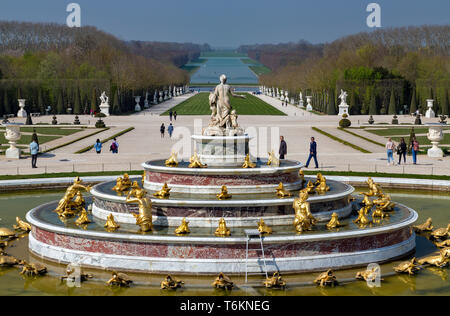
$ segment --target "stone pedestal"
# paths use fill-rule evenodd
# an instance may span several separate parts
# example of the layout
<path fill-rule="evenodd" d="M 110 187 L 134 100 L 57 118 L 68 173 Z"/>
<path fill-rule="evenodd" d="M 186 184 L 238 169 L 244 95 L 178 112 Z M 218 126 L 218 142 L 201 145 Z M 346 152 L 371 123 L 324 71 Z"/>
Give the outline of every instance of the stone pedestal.
<path fill-rule="evenodd" d="M 27 117 L 27 113 L 24 108 L 25 107 L 25 103 L 26 99 L 18 99 L 19 104 L 19 108 L 20 108 L 17 114 L 17 117 L 21 118 L 25 118 Z"/>
<path fill-rule="evenodd" d="M 312 111 L 313 109 L 311 104 L 312 98 L 312 96 L 308 96 L 306 97 L 307 99 L 307 103 L 306 110 L 308 111 Z"/>
<path fill-rule="evenodd" d="M 345 103 L 340 103 L 338 107 L 339 107 L 339 111 L 338 115 L 341 116 L 344 114 L 347 114 L 349 117 L 349 110 L 348 112 L 349 105 Z"/>
<path fill-rule="evenodd" d="M 100 112 L 106 115 L 106 116 L 110 116 L 110 111 L 109 113 L 110 105 L 107 103 L 102 103 L 101 105 L 100 103 L 99 109 L 100 107 Z"/>
<path fill-rule="evenodd" d="M 140 104 L 139 105 L 140 101 L 140 98 L 142 97 L 138 96 L 135 96 L 135 100 L 136 104 L 135 109 L 136 112 L 140 112 L 142 110 Z"/>
<path fill-rule="evenodd" d="M 20 125 L 11 123 L 12 124 L 3 124 L 1 125 L 6 127 L 6 131 L 4 135 L 5 137 L 9 142 L 10 147 L 6 150 L 5 155 L 6 158 L 11 159 L 20 159 L 20 153 L 21 153 L 20 149 L 16 147 L 16 143 L 20 140 L 21 136 L 20 129 Z"/>
<path fill-rule="evenodd" d="M 250 137 L 246 135 L 240 136 L 213 136 L 193 135 L 192 138 L 195 143 L 195 147 L 200 159 L 203 164 L 208 164 L 208 166 L 231 166 L 240 167 L 244 162 L 246 155 L 249 154 L 249 144 Z"/>
<path fill-rule="evenodd" d="M 444 136 L 442 131 L 443 129 L 444 124 L 436 123 L 430 123 L 426 125 L 429 127 L 429 132 L 427 133 L 427 137 L 430 141 L 432 145 L 432 148 L 428 149 L 428 157 L 435 158 L 440 158 L 444 157 L 444 154 L 442 150 L 438 146 L 440 142 L 441 141 L 442 141 Z"/>
<path fill-rule="evenodd" d="M 435 113 L 432 108 L 433 108 L 433 104 L 434 100 L 432 99 L 427 99 L 426 102 L 427 100 L 427 104 L 428 110 L 426 112 L 425 117 L 428 118 L 434 118 L 436 117 Z"/>

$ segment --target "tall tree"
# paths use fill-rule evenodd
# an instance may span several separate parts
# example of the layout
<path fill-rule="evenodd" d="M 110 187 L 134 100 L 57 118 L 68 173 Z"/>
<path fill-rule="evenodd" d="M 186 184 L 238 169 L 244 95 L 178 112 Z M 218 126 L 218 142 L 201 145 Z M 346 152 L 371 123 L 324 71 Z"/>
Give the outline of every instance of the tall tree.
<path fill-rule="evenodd" d="M 4 104 L 3 102 L 4 110 L 5 114 L 12 114 L 12 109 L 11 105 L 9 101 L 8 94 L 7 90 L 5 88 L 4 93 Z"/>
<path fill-rule="evenodd" d="M 369 115 L 377 115 L 377 113 L 376 98 L 375 93 L 372 93 L 369 106 Z"/>
<path fill-rule="evenodd" d="M 330 115 L 336 115 L 336 109 L 334 93 L 334 89 L 330 89 L 329 93 L 329 97 L 327 110 L 327 114 Z"/>
<path fill-rule="evenodd" d="M 390 100 L 389 104 L 388 113 L 389 115 L 393 115 L 396 114 L 397 110 L 396 112 L 395 97 L 394 90 L 392 87 L 390 95 Z"/>
<path fill-rule="evenodd" d="M 113 95 L 113 106 L 112 113 L 116 115 L 120 114 L 121 112 L 120 104 L 119 99 L 120 98 L 118 88 L 115 93 Z"/>
<path fill-rule="evenodd" d="M 412 96 L 410 106 L 410 113 L 413 113 L 417 111 L 417 106 L 416 95 L 416 91 L 414 87 L 413 89 Z"/>
<path fill-rule="evenodd" d="M 352 90 L 350 98 L 349 111 L 350 114 L 354 114 L 355 115 L 359 114 L 358 111 L 359 113 L 356 103 L 356 92 L 353 90 Z"/>
<path fill-rule="evenodd" d="M 96 93 L 95 89 L 92 90 L 91 107 L 91 113 L 96 113 L 97 111 L 97 102 Z"/>
<path fill-rule="evenodd" d="M 444 93 L 442 105 L 442 114 L 445 115 L 449 115 L 450 113 L 450 106 L 449 101 L 448 90 L 446 89 Z"/>
<path fill-rule="evenodd" d="M 57 114 L 64 114 L 64 110 L 63 95 L 62 89 L 60 89 L 58 93 L 58 97 L 56 111 Z"/>
<path fill-rule="evenodd" d="M 80 94 L 78 86 L 75 90 L 74 110 L 73 113 L 77 115 L 81 114 L 81 109 Z"/>
<path fill-rule="evenodd" d="M 38 90 L 38 106 L 40 113 L 44 114 L 45 112 L 45 107 L 43 99 L 42 90 L 40 87 Z"/>

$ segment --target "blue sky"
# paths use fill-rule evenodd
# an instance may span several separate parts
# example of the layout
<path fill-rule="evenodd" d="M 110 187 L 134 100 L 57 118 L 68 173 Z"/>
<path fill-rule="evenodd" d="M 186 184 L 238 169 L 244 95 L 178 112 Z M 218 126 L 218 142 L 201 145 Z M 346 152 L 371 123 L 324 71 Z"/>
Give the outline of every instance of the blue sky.
<path fill-rule="evenodd" d="M 193 0 L 129 0 L 125 1 L 111 0 L 1 0 L 0 9 L 0 20 L 65 23 L 67 15 L 66 6 L 73 1 L 81 5 L 82 13 L 82 25 L 92 25 L 125 40 L 144 40 L 207 43 L 215 47 L 237 47 L 242 44 L 293 42 L 304 39 L 314 43 L 319 43 L 332 41 L 342 36 L 364 31 L 372 31 L 366 24 L 366 6 L 373 1 L 381 5 L 381 27 L 390 27 L 429 24 L 450 24 L 450 0 L 444 0 L 329 0 Z"/>

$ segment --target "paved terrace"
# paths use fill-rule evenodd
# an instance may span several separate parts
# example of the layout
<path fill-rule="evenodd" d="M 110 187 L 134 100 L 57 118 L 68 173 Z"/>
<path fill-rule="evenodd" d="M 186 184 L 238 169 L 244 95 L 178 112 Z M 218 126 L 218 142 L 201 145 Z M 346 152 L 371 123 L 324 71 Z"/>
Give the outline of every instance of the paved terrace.
<path fill-rule="evenodd" d="M 141 170 L 141 162 L 152 159 L 164 159 L 168 157 L 172 149 L 180 145 L 180 139 L 185 136 L 187 140 L 194 131 L 194 122 L 196 122 L 196 130 L 199 130 L 198 121 L 204 127 L 208 124 L 209 116 L 179 116 L 173 123 L 177 137 L 170 139 L 166 131 L 165 138 L 161 138 L 159 128 L 162 122 L 169 126 L 169 116 L 160 116 L 161 113 L 183 101 L 190 96 L 180 96 L 134 115 L 104 118 L 105 124 L 112 129 L 79 142 L 40 156 L 38 160 L 38 169 L 32 169 L 29 157 L 18 160 L 7 160 L 4 156 L 0 156 L 0 174 L 29 174 L 62 172 L 115 171 Z M 337 129 L 339 117 L 315 115 L 296 108 L 294 106 L 282 107 L 280 101 L 264 96 L 260 97 L 288 114 L 288 116 L 239 116 L 239 124 L 244 128 L 254 129 L 260 137 L 252 142 L 258 149 L 254 154 L 264 158 L 272 148 L 278 151 L 279 135 L 285 136 L 288 148 L 287 158 L 307 162 L 310 136 L 314 136 L 318 144 L 318 156 L 320 168 L 324 170 L 402 173 L 450 175 L 450 157 L 436 160 L 421 154 L 418 158 L 418 165 L 412 165 L 410 156 L 408 156 L 406 165 L 388 166 L 384 148 L 371 143 Z M 113 155 L 109 150 L 110 141 L 104 145 L 104 151 L 99 155 L 92 151 L 81 154 L 73 154 L 78 150 L 94 143 L 97 138 L 104 139 L 129 127 L 134 127 L 135 129 L 119 137 L 119 154 Z M 340 143 L 313 130 L 313 126 L 372 152 L 367 154 Z M 360 135 L 384 144 L 385 138 L 363 131 L 356 131 Z M 369 116 L 351 116 L 352 126 L 366 123 Z M 50 115 L 33 119 L 35 123 L 50 123 L 52 119 Z M 82 124 L 94 124 L 96 120 L 89 116 L 79 116 Z M 376 123 L 385 122 L 390 123 L 392 116 L 374 116 Z M 73 122 L 74 115 L 60 115 L 57 120 L 61 122 Z M 409 116 L 399 116 L 400 123 L 411 123 L 415 120 Z M 423 122 L 436 122 L 437 119 L 427 119 L 423 118 Z M 181 155 L 187 160 L 190 153 L 185 153 Z M 25 119 L 17 119 L 13 121 L 25 123 Z M 309 167 L 314 168 L 313 161 Z"/>

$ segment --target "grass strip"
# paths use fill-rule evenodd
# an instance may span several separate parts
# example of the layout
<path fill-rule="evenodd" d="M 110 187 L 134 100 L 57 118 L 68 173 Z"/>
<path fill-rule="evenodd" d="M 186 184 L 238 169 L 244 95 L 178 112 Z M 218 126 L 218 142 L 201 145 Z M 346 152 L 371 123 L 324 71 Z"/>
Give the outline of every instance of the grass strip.
<path fill-rule="evenodd" d="M 419 179 L 434 180 L 450 180 L 450 176 L 444 175 L 436 175 L 416 174 L 412 174 L 390 173 L 368 172 L 338 171 L 320 171 L 324 175 L 337 176 L 341 176 L 370 177 L 374 177 L 397 178 Z M 303 169 L 305 175 L 317 175 L 318 171 L 309 171 Z"/>
<path fill-rule="evenodd" d="M 129 132 L 135 129 L 133 126 L 122 131 L 107 138 L 103 140 L 101 140 L 102 145 L 103 144 L 113 139 Z M 91 150 L 94 146 L 95 145 L 90 145 L 76 152 L 75 153 L 75 154 L 79 154 L 84 153 Z"/>
<path fill-rule="evenodd" d="M 42 153 L 45 153 L 61 148 L 72 144 L 87 138 L 108 130 L 109 130 L 109 127 L 102 129 L 90 134 L 84 136 L 66 143 L 46 150 Z"/>
<path fill-rule="evenodd" d="M 338 127 L 339 130 L 343 131 L 352 135 L 360 138 L 365 140 L 366 141 L 382 147 L 386 146 L 385 145 L 381 143 L 375 141 L 365 137 L 349 131 L 350 130 L 345 129 L 341 127 Z"/>
<path fill-rule="evenodd" d="M 13 180 L 34 179 L 57 178 L 74 177 L 78 176 L 82 177 L 93 176 L 109 176 L 120 175 L 124 173 L 124 171 L 105 171 L 106 172 L 75 172 L 53 173 L 42 174 L 26 175 L 4 175 L 0 176 L 0 180 Z M 143 171 L 135 170 L 133 171 L 125 171 L 127 173 L 130 175 L 142 175 Z"/>
<path fill-rule="evenodd" d="M 318 128 L 314 127 L 312 127 L 313 130 L 322 134 L 336 141 L 352 148 L 361 152 L 366 153 L 372 153 L 360 147 L 350 143 L 342 139 L 332 135 Z"/>

